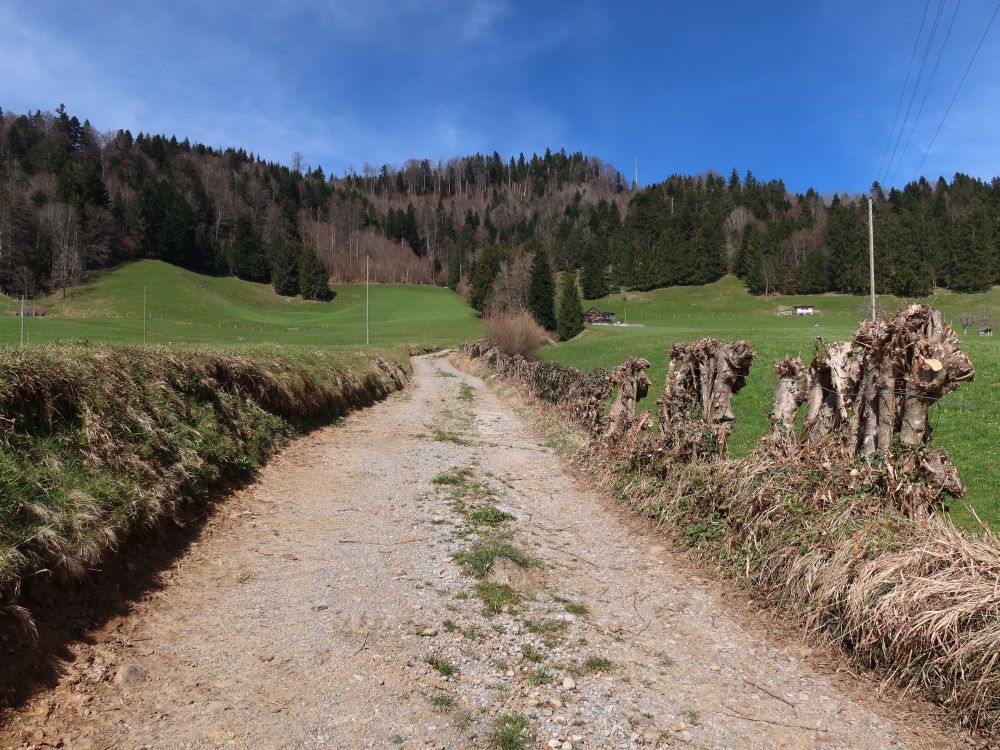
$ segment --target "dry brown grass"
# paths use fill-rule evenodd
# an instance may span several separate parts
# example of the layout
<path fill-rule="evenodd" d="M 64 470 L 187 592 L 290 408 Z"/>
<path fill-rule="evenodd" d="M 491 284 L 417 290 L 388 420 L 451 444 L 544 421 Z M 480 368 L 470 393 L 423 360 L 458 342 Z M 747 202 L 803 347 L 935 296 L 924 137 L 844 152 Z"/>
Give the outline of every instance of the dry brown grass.
<path fill-rule="evenodd" d="M 543 328 L 539 326 L 528 312 L 522 310 L 518 312 L 501 312 L 491 313 L 486 319 L 486 335 L 488 343 L 509 356 L 520 355 L 528 359 L 533 358 L 538 349 L 548 343 L 549 339 Z"/>
<path fill-rule="evenodd" d="M 132 529 L 157 524 L 185 502 L 207 502 L 210 488 L 249 477 L 288 438 L 315 423 L 328 421 L 355 407 L 370 404 L 405 384 L 409 366 L 403 350 L 364 355 L 263 347 L 238 351 L 79 345 L 0 350 L 0 605 L 14 603 L 21 574 L 46 568 L 70 577 L 92 567 Z"/>

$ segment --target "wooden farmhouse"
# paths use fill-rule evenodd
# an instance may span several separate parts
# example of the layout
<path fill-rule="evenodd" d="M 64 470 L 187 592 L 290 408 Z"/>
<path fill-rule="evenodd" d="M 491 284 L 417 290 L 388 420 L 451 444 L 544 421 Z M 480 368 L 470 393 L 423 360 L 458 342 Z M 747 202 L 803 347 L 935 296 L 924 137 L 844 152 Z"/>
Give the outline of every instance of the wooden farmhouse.
<path fill-rule="evenodd" d="M 614 312 L 604 312 L 599 310 L 595 307 L 592 307 L 584 313 L 584 322 L 592 324 L 610 324 L 614 322 Z"/>

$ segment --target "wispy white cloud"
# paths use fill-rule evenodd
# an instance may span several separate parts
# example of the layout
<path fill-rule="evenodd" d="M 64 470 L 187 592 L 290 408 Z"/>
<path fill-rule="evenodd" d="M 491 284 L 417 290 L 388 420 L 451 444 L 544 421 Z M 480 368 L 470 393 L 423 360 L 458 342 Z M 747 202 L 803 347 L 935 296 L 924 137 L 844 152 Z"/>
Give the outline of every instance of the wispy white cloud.
<path fill-rule="evenodd" d="M 490 32 L 498 18 L 506 11 L 505 5 L 495 0 L 474 0 L 469 5 L 462 23 L 462 38 L 466 41 L 472 41 L 484 36 Z"/>

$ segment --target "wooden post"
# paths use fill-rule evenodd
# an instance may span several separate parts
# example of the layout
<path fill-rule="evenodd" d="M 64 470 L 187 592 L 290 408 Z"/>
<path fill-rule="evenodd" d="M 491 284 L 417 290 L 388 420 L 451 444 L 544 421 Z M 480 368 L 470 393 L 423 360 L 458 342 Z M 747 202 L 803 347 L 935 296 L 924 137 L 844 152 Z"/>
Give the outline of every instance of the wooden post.
<path fill-rule="evenodd" d="M 874 257 L 873 222 L 873 202 L 871 197 L 868 198 L 868 216 L 870 267 L 870 293 L 871 297 L 870 302 L 871 307 L 870 312 L 872 321 L 876 320 L 875 274 Z"/>

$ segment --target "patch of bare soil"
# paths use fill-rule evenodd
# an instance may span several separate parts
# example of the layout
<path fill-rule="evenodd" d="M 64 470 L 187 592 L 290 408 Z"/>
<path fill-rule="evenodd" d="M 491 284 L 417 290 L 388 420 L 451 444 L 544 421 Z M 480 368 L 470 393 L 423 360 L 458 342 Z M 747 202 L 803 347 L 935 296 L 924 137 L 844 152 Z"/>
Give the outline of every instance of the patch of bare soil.
<path fill-rule="evenodd" d="M 836 657 L 825 670 L 808 647 L 786 636 L 767 638 L 768 619 L 731 606 L 719 585 L 696 573 L 650 530 L 626 517 L 579 478 L 479 379 L 460 373 L 439 357 L 415 360 L 415 382 L 406 392 L 298 441 L 268 466 L 256 484 L 233 495 L 130 608 L 109 613 L 102 627 L 61 645 L 46 689 L 5 717 L 0 746 L 15 748 L 472 748 L 945 748 L 959 742 L 911 707 L 892 708 L 874 699 L 867 683 L 835 674 Z"/>

